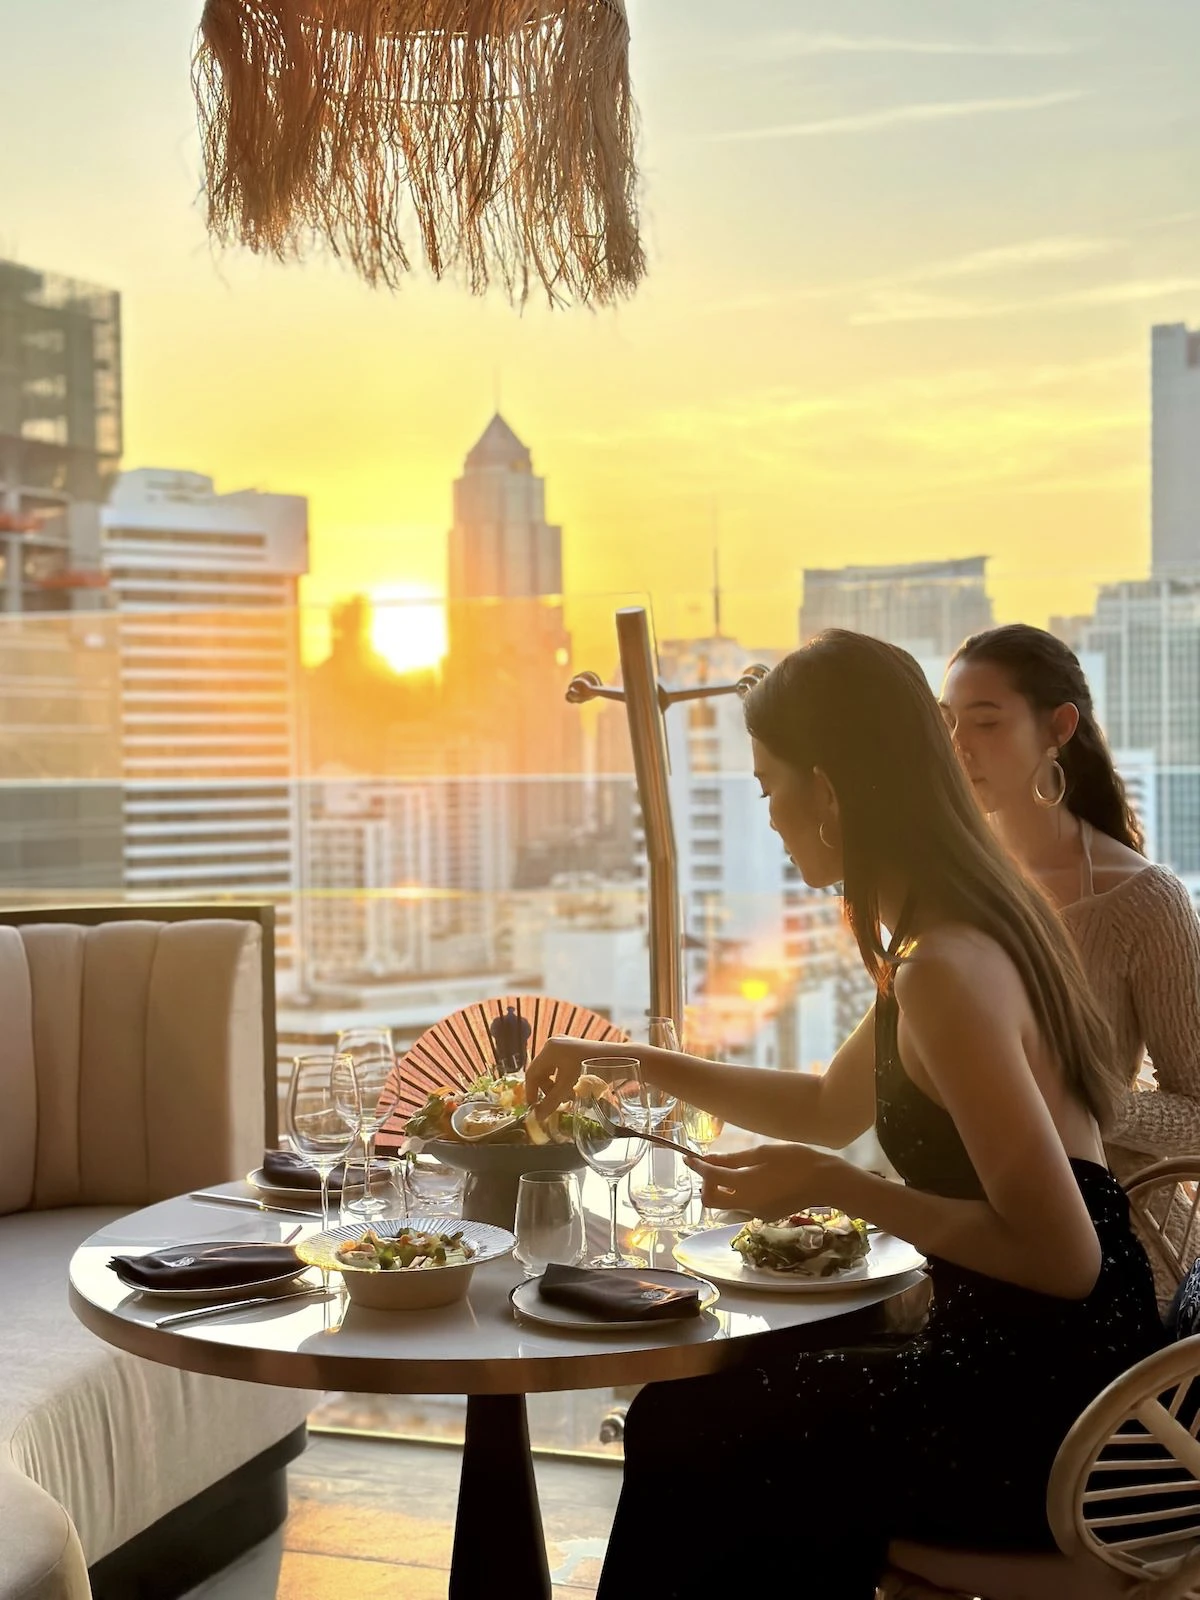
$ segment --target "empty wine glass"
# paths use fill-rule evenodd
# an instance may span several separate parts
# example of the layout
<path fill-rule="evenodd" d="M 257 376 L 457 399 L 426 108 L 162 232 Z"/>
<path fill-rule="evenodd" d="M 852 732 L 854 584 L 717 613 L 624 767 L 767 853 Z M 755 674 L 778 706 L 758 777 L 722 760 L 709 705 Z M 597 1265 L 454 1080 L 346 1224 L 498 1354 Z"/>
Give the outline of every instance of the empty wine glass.
<path fill-rule="evenodd" d="M 622 1120 L 630 1120 L 626 1115 L 627 1110 L 640 1109 L 648 1120 L 649 1131 L 658 1131 L 671 1117 L 677 1107 L 677 1099 L 675 1095 L 647 1081 L 639 1063 L 634 1062 L 635 1072 L 632 1080 L 618 1091 L 618 1103 Z M 644 1031 L 648 1045 L 662 1050 L 678 1052 L 680 1047 L 674 1023 L 669 1018 L 651 1017 Z M 634 1125 L 641 1126 L 647 1125 L 641 1118 Z"/>
<path fill-rule="evenodd" d="M 693 1105 L 683 1105 L 681 1109 L 681 1120 L 683 1129 L 688 1141 L 703 1159 L 724 1130 L 725 1120 L 714 1113 Z M 717 1225 L 715 1219 L 707 1206 L 702 1206 L 698 1230 L 703 1230 Z"/>
<path fill-rule="evenodd" d="M 523 1173 L 519 1180 L 515 1219 L 515 1257 L 521 1262 L 526 1278 L 539 1276 L 550 1263 L 575 1265 L 585 1254 L 585 1226 L 574 1174 L 545 1171 Z"/>
<path fill-rule="evenodd" d="M 396 1101 L 395 1056 L 390 1027 L 357 1027 L 341 1031 L 338 1036 L 337 1052 L 348 1056 L 353 1064 L 361 1112 L 359 1132 L 362 1141 L 364 1165 L 367 1172 L 371 1170 L 377 1133 L 389 1116 Z M 368 1219 L 382 1216 L 384 1207 L 368 1186 L 360 1199 L 350 1209 L 357 1215 Z"/>
<path fill-rule="evenodd" d="M 617 1216 L 617 1186 L 640 1161 L 647 1147 L 641 1138 L 612 1131 L 613 1099 L 618 1103 L 622 1120 L 632 1127 L 648 1128 L 648 1115 L 630 1086 L 638 1084 L 639 1070 L 637 1060 L 613 1057 L 582 1061 L 582 1073 L 604 1082 L 606 1089 L 577 1095 L 573 1107 L 573 1126 L 576 1145 L 588 1166 L 609 1184 L 610 1236 L 609 1250 L 589 1264 L 598 1267 L 621 1267 L 641 1265 L 639 1261 L 622 1254 L 619 1246 Z"/>
<path fill-rule="evenodd" d="M 320 1179 L 323 1230 L 330 1228 L 329 1176 L 334 1168 L 348 1157 L 359 1136 L 361 1112 L 353 1063 L 349 1055 L 328 1052 L 295 1056 L 286 1104 L 286 1125 L 294 1150 L 317 1171 Z"/>

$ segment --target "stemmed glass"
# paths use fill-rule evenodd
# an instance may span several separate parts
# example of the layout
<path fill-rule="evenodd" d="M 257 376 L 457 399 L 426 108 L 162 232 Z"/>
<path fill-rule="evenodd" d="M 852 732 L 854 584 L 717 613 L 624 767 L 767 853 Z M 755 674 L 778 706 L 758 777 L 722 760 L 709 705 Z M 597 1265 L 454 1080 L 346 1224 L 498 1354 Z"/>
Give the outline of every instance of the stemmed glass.
<path fill-rule="evenodd" d="M 323 1231 L 330 1229 L 329 1179 L 334 1168 L 348 1157 L 359 1136 L 361 1109 L 354 1067 L 349 1054 L 331 1052 L 295 1056 L 286 1105 L 286 1127 L 295 1151 L 317 1171 L 320 1179 Z"/>
<path fill-rule="evenodd" d="M 693 1105 L 684 1105 L 681 1109 L 681 1118 L 683 1129 L 688 1141 L 703 1159 L 724 1130 L 725 1120 L 713 1113 Z M 715 1219 L 707 1206 L 702 1206 L 698 1232 L 716 1226 Z"/>
<path fill-rule="evenodd" d="M 637 1118 L 637 1126 L 647 1127 L 649 1131 L 659 1131 L 676 1110 L 677 1096 L 646 1081 L 638 1064 L 634 1063 L 636 1069 L 632 1078 L 618 1090 L 618 1103 L 621 1120 L 629 1120 L 629 1112 L 642 1113 Z M 674 1023 L 669 1018 L 651 1017 L 646 1031 L 648 1045 L 667 1051 L 679 1052 L 680 1047 Z"/>
<path fill-rule="evenodd" d="M 353 1065 L 361 1111 L 359 1131 L 362 1143 L 365 1175 L 371 1173 L 377 1133 L 389 1116 L 395 1104 L 396 1092 L 394 1077 L 395 1055 L 390 1028 L 359 1027 L 340 1031 L 337 1041 L 336 1052 L 348 1056 Z M 378 1216 L 386 1209 L 386 1203 L 374 1196 L 369 1181 L 364 1184 L 363 1197 L 346 1209 L 367 1218 Z"/>
<path fill-rule="evenodd" d="M 608 1252 L 590 1261 L 592 1266 L 617 1268 L 641 1265 L 638 1260 L 623 1255 L 619 1247 L 617 1215 L 617 1191 L 621 1178 L 627 1176 L 639 1162 L 648 1146 L 640 1138 L 610 1132 L 614 1110 L 611 1103 L 602 1107 L 598 1092 L 577 1096 L 573 1104 L 573 1124 L 576 1146 L 590 1168 L 607 1182 L 609 1191 L 610 1239 Z M 639 1066 L 636 1060 L 609 1057 L 582 1061 L 581 1072 L 605 1081 L 609 1088 L 603 1097 L 607 1102 L 610 1094 L 620 1108 L 621 1118 L 630 1124 L 648 1130 L 648 1114 L 641 1104 L 637 1088 L 639 1081 Z"/>

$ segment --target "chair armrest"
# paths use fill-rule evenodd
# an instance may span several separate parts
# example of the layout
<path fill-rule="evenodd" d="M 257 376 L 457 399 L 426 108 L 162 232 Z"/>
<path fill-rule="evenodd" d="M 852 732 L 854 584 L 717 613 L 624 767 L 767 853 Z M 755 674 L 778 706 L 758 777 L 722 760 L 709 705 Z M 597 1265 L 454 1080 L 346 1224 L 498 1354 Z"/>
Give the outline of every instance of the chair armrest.
<path fill-rule="evenodd" d="M 0 1461 L 0 1578 L 0 1600 L 90 1600 L 91 1592 L 84 1555 L 74 1527 L 66 1512 L 53 1498 L 12 1465 Z"/>

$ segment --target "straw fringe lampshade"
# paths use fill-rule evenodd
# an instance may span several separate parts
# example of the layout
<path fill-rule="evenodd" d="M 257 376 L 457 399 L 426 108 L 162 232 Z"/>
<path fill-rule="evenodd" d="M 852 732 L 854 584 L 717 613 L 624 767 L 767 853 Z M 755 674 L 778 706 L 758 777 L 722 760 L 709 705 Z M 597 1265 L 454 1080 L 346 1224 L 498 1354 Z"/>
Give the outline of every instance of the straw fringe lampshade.
<path fill-rule="evenodd" d="M 459 273 L 476 294 L 496 282 L 519 304 L 539 282 L 551 300 L 605 303 L 633 290 L 645 269 L 636 219 L 635 110 L 629 80 L 629 30 L 623 0 L 206 0 L 194 72 L 204 148 L 209 225 L 216 237 L 281 257 L 299 257 L 320 241 L 349 260 L 366 281 L 395 288 L 411 265 L 415 236 L 435 277 Z"/>

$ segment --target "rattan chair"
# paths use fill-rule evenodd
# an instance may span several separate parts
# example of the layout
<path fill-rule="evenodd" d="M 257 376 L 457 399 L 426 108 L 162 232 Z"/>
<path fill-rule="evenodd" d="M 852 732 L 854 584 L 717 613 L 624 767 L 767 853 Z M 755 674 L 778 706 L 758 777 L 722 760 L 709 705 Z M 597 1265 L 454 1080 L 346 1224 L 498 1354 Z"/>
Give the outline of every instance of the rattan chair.
<path fill-rule="evenodd" d="M 1166 1278 L 1173 1287 L 1178 1287 L 1200 1252 L 1200 1228 L 1197 1224 L 1200 1211 L 1200 1155 L 1165 1159 L 1139 1170 L 1124 1182 L 1134 1225 L 1156 1267 L 1156 1279 Z"/>
<path fill-rule="evenodd" d="M 1110 1385 L 1083 1411 L 1058 1452 L 1048 1484 L 1046 1511 L 1060 1553 L 1034 1554 L 965 1551 L 898 1541 L 890 1549 L 892 1568 L 879 1592 L 883 1600 L 919 1600 L 950 1596 L 976 1600 L 1191 1600 L 1200 1594 L 1200 1380 L 1200 1334 L 1170 1346 L 1145 1359 Z"/>

